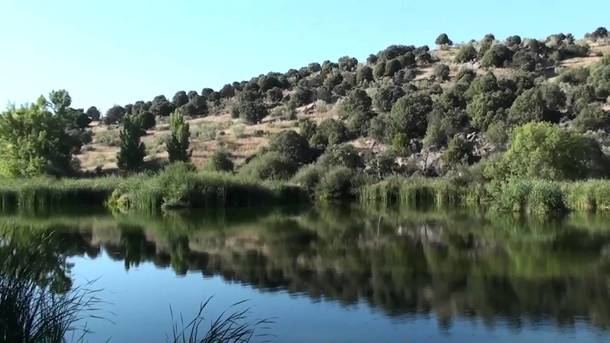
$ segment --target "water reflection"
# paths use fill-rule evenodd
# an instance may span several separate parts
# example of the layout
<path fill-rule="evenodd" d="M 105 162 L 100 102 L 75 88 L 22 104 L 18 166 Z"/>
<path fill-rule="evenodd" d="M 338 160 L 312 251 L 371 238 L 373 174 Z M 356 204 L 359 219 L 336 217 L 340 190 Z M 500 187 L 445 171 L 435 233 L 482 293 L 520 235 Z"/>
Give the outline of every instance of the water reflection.
<path fill-rule="evenodd" d="M 178 276 L 195 270 L 205 276 L 220 275 L 226 280 L 250 285 L 266 292 L 283 290 L 316 298 L 330 299 L 347 305 L 365 302 L 389 316 L 435 315 L 444 327 L 450 327 L 456 319 L 477 318 L 490 325 L 500 320 L 517 328 L 528 322 L 552 321 L 559 327 L 571 327 L 580 319 L 606 330 L 610 325 L 610 221 L 601 217 L 572 217 L 562 222 L 527 222 L 505 218 L 486 218 L 475 214 L 424 212 L 386 212 L 351 209 L 271 209 L 266 211 L 218 213 L 202 215 L 175 215 L 159 218 L 115 217 L 105 214 L 38 217 L 6 216 L 0 219 L 1 232 L 39 251 L 38 263 L 44 275 L 63 282 L 64 287 L 70 287 L 68 256 L 88 256 L 94 258 L 104 252 L 113 259 L 124 263 L 125 269 L 151 262 L 160 268 L 172 268 Z"/>

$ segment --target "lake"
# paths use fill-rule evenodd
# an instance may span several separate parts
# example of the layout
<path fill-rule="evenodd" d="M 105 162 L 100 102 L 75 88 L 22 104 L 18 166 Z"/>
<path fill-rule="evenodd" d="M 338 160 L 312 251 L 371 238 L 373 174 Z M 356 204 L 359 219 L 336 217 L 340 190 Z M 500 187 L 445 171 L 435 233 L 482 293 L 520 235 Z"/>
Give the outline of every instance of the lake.
<path fill-rule="evenodd" d="M 268 319 L 274 321 L 257 331 L 267 335 L 254 341 L 294 342 L 610 342 L 610 217 L 575 215 L 559 221 L 548 222 L 491 216 L 469 212 L 382 211 L 354 208 L 277 208 L 249 210 L 229 210 L 205 214 L 181 213 L 155 217 L 113 215 L 104 212 L 47 214 L 42 216 L 8 214 L 0 219 L 1 235 L 16 234 L 22 243 L 38 250 L 40 264 L 63 289 L 85 285 L 100 290 L 99 297 L 103 302 L 95 314 L 104 318 L 87 320 L 89 342 L 166 342 L 174 321 L 181 316 L 187 321 L 194 316 L 202 302 L 213 296 L 206 310 L 209 317 L 217 316 L 237 302 L 247 300 L 232 309 L 249 309 L 248 316 L 251 320 Z"/>

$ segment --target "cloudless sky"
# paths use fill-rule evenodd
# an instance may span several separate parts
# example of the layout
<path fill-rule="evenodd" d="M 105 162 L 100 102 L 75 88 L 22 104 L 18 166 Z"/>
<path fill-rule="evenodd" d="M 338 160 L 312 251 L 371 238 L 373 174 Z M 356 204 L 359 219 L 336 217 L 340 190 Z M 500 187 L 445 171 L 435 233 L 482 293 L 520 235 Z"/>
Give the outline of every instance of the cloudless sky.
<path fill-rule="evenodd" d="M 349 55 L 361 60 L 391 44 L 433 45 L 437 34 L 446 31 L 454 42 L 467 41 L 491 32 L 500 40 L 515 33 L 525 37 L 542 38 L 557 32 L 571 32 L 578 38 L 600 26 L 610 26 L 610 0 L 439 0 L 435 1 L 415 0 L 215 0 L 0 0 L 0 108 L 10 102 L 18 104 L 31 101 L 53 89 L 68 89 L 76 107 L 98 106 L 101 110 L 118 103 L 122 105 L 164 94 L 170 99 L 177 90 L 200 90 L 205 87 L 219 88 L 225 83 L 244 80 L 271 71 L 283 72 L 327 59 L 336 61 L 340 56 Z"/>

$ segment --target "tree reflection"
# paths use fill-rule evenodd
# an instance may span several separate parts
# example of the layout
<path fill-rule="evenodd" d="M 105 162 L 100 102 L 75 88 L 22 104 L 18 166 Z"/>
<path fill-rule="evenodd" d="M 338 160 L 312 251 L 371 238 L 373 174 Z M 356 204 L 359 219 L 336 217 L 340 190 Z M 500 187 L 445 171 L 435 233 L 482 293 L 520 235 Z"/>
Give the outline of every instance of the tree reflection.
<path fill-rule="evenodd" d="M 251 285 L 263 291 L 285 290 L 315 298 L 332 299 L 348 306 L 363 300 L 391 316 L 434 313 L 442 327 L 450 327 L 455 318 L 479 318 L 489 325 L 499 320 L 510 322 L 514 327 L 551 318 L 560 326 L 569 326 L 582 316 L 598 327 L 607 328 L 610 324 L 610 258 L 610 229 L 603 221 L 592 224 L 579 218 L 571 223 L 526 222 L 509 218 L 488 218 L 464 213 L 400 213 L 353 210 L 315 209 L 311 210 L 225 216 L 216 214 L 202 218 L 175 216 L 168 219 L 150 218 L 108 217 L 74 221 L 64 220 L 62 224 L 38 222 L 35 228 L 25 220 L 14 221 L 13 225 L 30 225 L 30 231 L 54 234 L 54 242 L 41 244 L 32 236 L 21 237 L 23 241 L 41 251 L 41 268 L 55 275 L 66 275 L 65 256 L 82 255 L 96 256 L 102 250 L 113 259 L 123 261 L 127 269 L 149 261 L 162 268 L 171 267 L 179 276 L 196 270 L 205 276 L 219 275 L 227 280 Z"/>

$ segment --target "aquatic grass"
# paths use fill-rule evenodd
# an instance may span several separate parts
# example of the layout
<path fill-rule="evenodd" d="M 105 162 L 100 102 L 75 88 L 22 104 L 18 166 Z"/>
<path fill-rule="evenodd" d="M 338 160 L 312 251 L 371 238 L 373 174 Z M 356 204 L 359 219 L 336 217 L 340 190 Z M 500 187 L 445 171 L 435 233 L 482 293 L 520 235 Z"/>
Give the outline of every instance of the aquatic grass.
<path fill-rule="evenodd" d="M 601 212 L 610 210 L 610 180 L 591 180 L 575 182 L 560 182 L 541 180 L 512 179 L 500 182 L 463 182 L 459 180 L 448 178 L 410 178 L 395 177 L 373 184 L 365 185 L 360 192 L 360 201 L 362 205 L 367 206 L 386 207 L 391 206 L 404 206 L 412 208 L 424 208 L 428 207 L 441 209 L 456 208 L 479 208 L 491 210 L 495 212 L 528 214 L 539 216 L 551 216 L 560 215 L 568 211 L 580 211 Z"/>
<path fill-rule="evenodd" d="M 255 330 L 260 329 L 266 330 L 273 321 L 266 319 L 249 322 L 248 317 L 250 313 L 250 308 L 239 309 L 240 305 L 244 304 L 246 301 L 241 301 L 232 305 L 226 310 L 209 322 L 209 327 L 204 334 L 200 334 L 201 328 L 206 321 L 205 311 L 212 299 L 211 297 L 200 305 L 199 309 L 193 319 L 186 323 L 181 315 L 179 322 L 174 317 L 173 312 L 170 306 L 170 312 L 172 320 L 172 339 L 167 341 L 173 343 L 247 343 L 256 338 L 259 342 L 270 335 L 264 334 L 257 334 Z"/>
<path fill-rule="evenodd" d="M 296 204 L 306 202 L 307 198 L 306 192 L 299 187 L 280 182 L 263 182 L 242 176 L 227 173 L 206 171 L 200 172 L 195 171 L 185 164 L 176 164 L 169 167 L 158 175 L 145 178 L 135 178 L 127 179 L 116 188 L 108 202 L 110 208 L 122 212 L 135 211 L 153 213 L 161 209 L 192 208 L 204 209 L 234 207 L 253 207 L 277 204 Z"/>

